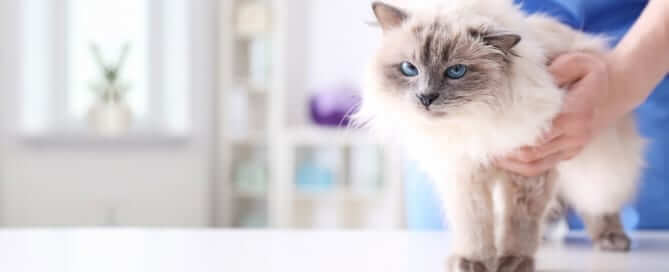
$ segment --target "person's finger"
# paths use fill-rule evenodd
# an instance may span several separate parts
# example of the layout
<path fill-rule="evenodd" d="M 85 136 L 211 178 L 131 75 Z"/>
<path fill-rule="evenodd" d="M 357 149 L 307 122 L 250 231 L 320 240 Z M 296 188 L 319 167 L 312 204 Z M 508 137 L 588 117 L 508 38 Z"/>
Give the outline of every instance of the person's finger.
<path fill-rule="evenodd" d="M 513 158 L 518 160 L 522 160 L 521 157 L 528 153 L 534 152 L 538 146 L 541 146 L 547 144 L 564 135 L 564 131 L 557 129 L 552 129 L 541 137 L 535 145 L 531 146 L 525 146 L 520 148 L 509 155 L 510 158 Z"/>
<path fill-rule="evenodd" d="M 554 59 L 548 68 L 548 71 L 553 75 L 555 82 L 558 86 L 562 86 L 574 83 L 574 82 L 578 81 L 587 75 L 589 71 L 588 65 L 586 65 L 588 57 L 584 54 L 578 53 L 571 53 L 569 54 L 561 55 Z"/>
<path fill-rule="evenodd" d="M 571 113 L 567 112 L 561 114 L 553 120 L 552 125 L 554 130 L 562 132 L 562 135 L 571 135 L 578 134 L 582 132 L 588 128 L 588 120 L 592 119 L 593 117 L 591 113 L 586 113 L 582 112 L 576 113 Z"/>
<path fill-rule="evenodd" d="M 571 138 L 563 136 L 552 141 L 540 146 L 534 148 L 531 152 L 527 153 L 523 152 L 523 153 L 519 158 L 521 162 L 529 163 L 544 159 L 556 153 L 568 148 L 572 145 Z"/>
<path fill-rule="evenodd" d="M 553 128 L 540 139 L 538 143 L 539 146 L 546 144 L 564 135 L 564 133 L 561 129 L 557 129 Z"/>
<path fill-rule="evenodd" d="M 530 162 L 536 160 L 533 158 L 535 151 L 536 147 L 534 146 L 525 146 L 513 152 L 507 156 L 507 159 L 514 160 L 519 162 L 523 162 L 525 163 Z"/>
<path fill-rule="evenodd" d="M 512 161 L 501 161 L 497 166 L 501 168 L 513 173 L 527 177 L 531 177 L 540 175 L 549 169 L 540 168 L 536 166 L 526 164 Z"/>
<path fill-rule="evenodd" d="M 563 153 L 563 161 L 568 161 L 573 159 L 577 156 L 580 155 L 583 150 L 583 149 L 582 145 L 581 147 L 577 147 L 566 150 Z"/>
<path fill-rule="evenodd" d="M 581 137 L 572 137 L 562 136 L 546 144 L 536 147 L 528 149 L 522 149 L 512 155 L 508 158 L 522 163 L 530 163 L 542 160 L 555 154 L 560 152 L 564 153 L 569 150 L 579 149 L 582 145 L 583 141 Z"/>
<path fill-rule="evenodd" d="M 590 72 L 569 87 L 569 93 L 566 95 L 563 106 L 563 111 L 570 111 L 570 109 L 582 109 L 585 107 L 592 106 L 591 102 L 601 100 L 601 93 L 591 91 L 594 89 L 608 88 L 608 77 L 604 74 L 607 72 L 595 71 L 599 68 L 589 68 Z"/>
<path fill-rule="evenodd" d="M 525 163 L 517 161 L 511 159 L 501 160 L 496 163 L 497 166 L 508 171 L 524 176 L 531 177 L 540 175 L 553 168 L 562 160 L 563 156 L 560 152 L 552 155 L 541 160 L 530 163 Z"/>

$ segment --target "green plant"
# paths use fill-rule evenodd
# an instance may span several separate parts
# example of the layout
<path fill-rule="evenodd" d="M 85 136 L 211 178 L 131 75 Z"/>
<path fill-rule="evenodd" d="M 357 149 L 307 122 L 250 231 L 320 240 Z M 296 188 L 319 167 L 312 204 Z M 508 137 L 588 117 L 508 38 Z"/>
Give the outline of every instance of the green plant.
<path fill-rule="evenodd" d="M 120 78 L 122 70 L 130 53 L 130 46 L 126 42 L 123 46 L 119 57 L 116 62 L 109 64 L 105 62 L 100 49 L 98 45 L 94 44 L 89 45 L 94 59 L 102 74 L 104 82 L 98 84 L 94 84 L 90 87 L 96 94 L 100 100 L 106 103 L 114 102 L 119 103 L 129 90 L 129 86 L 120 82 Z"/>

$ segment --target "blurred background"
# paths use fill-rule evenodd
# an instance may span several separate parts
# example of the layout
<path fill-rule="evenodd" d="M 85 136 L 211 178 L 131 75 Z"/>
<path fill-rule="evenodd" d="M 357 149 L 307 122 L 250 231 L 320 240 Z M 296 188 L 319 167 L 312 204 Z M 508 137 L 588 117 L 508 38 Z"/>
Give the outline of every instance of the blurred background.
<path fill-rule="evenodd" d="M 356 107 L 365 62 L 375 48 L 381 31 L 365 24 L 373 20 L 369 1 L 349 0 L 71 0 L 0 0 L 0 180 L 0 225 L 5 227 L 98 226 L 334 229 L 428 229 L 441 227 L 441 218 L 423 174 L 394 147 L 376 142 L 361 132 L 347 128 L 347 115 Z"/>

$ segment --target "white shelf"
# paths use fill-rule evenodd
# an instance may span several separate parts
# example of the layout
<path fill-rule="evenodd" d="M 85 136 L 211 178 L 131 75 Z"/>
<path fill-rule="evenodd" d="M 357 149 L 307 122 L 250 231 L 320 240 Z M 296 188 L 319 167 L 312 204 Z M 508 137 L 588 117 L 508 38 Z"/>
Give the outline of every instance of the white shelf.
<path fill-rule="evenodd" d="M 240 33 L 235 31 L 234 36 L 237 41 L 251 41 L 255 39 L 266 39 L 271 38 L 271 36 L 267 34 L 258 34 L 251 36 L 243 34 Z"/>
<path fill-rule="evenodd" d="M 106 136 L 90 132 L 49 132 L 45 133 L 20 135 L 24 144 L 40 146 L 118 146 L 135 145 L 150 146 L 154 145 L 159 146 L 179 145 L 188 143 L 190 139 L 190 135 L 183 135 L 155 132 L 129 132 L 128 134 L 116 136 Z"/>
<path fill-rule="evenodd" d="M 239 63 L 239 57 L 249 50 L 241 46 L 248 46 L 230 23 L 230 18 L 235 18 L 236 7 L 242 0 L 222 0 L 220 7 L 221 11 L 219 69 L 220 88 L 219 105 L 227 105 L 236 94 L 234 90 L 245 90 L 248 101 L 247 111 L 251 123 L 247 126 L 236 126 L 224 107 L 220 108 L 218 150 L 220 167 L 217 174 L 220 178 L 216 182 L 218 205 L 213 215 L 217 226 L 230 227 L 236 222 L 235 213 L 247 202 L 266 201 L 267 221 L 270 228 L 293 228 L 301 224 L 297 214 L 302 207 L 318 206 L 321 202 L 334 201 L 338 206 L 338 216 L 345 218 L 366 212 L 354 207 L 358 204 L 382 204 L 384 213 L 373 215 L 388 218 L 387 228 L 402 228 L 401 163 L 397 149 L 377 141 L 366 131 L 342 128 L 321 127 L 312 124 L 286 125 L 295 123 L 300 124 L 302 119 L 291 116 L 294 105 L 309 106 L 301 92 L 305 92 L 303 82 L 296 82 L 291 65 L 302 62 L 303 53 L 294 52 L 296 44 L 302 41 L 295 35 L 305 35 L 293 26 L 305 20 L 307 9 L 296 8 L 299 4 L 290 0 L 268 0 L 267 4 L 272 8 L 272 29 L 267 38 L 271 38 L 270 71 L 265 89 L 254 89 L 248 80 L 248 75 L 235 70 L 238 66 L 246 69 L 248 63 Z M 321 148 L 332 147 L 344 149 L 370 145 L 380 147 L 384 180 L 379 190 L 366 193 L 354 191 L 343 182 L 337 182 L 332 191 L 320 192 L 300 191 L 296 186 L 296 165 L 301 158 L 300 148 Z M 265 148 L 267 162 L 267 193 L 240 192 L 232 179 L 236 162 L 252 154 L 257 146 Z M 341 177 L 350 178 L 349 167 L 350 153 L 356 150 L 343 150 L 342 165 L 347 165 L 335 170 L 347 173 Z M 233 135 L 240 127 L 252 129 L 249 133 Z M 294 112 L 309 112 L 305 108 Z"/>
<path fill-rule="evenodd" d="M 238 190 L 236 191 L 235 192 L 235 196 L 239 198 L 245 199 L 256 200 L 264 200 L 267 196 L 267 192 L 262 192 L 248 191 Z"/>
<path fill-rule="evenodd" d="M 367 145 L 375 145 L 380 143 L 373 139 L 367 132 L 351 129 L 338 128 L 314 127 L 304 127 L 287 130 L 288 141 L 293 145 L 300 146 L 344 146 Z"/>
<path fill-rule="evenodd" d="M 295 199 L 299 201 L 366 201 L 364 202 L 373 201 L 377 201 L 381 200 L 388 195 L 385 190 L 380 190 L 377 192 L 355 192 L 348 189 L 342 188 L 337 188 L 330 191 L 324 192 L 307 192 L 296 189 Z"/>
<path fill-rule="evenodd" d="M 254 86 L 254 84 L 250 83 L 246 80 L 239 80 L 239 81 L 236 85 L 241 89 L 243 89 L 246 94 L 251 98 L 266 98 L 270 95 L 270 91 L 265 88 Z"/>
<path fill-rule="evenodd" d="M 265 145 L 266 141 L 265 132 L 261 131 L 254 131 L 244 134 L 230 134 L 224 136 L 225 140 L 233 144 L 240 145 Z"/>

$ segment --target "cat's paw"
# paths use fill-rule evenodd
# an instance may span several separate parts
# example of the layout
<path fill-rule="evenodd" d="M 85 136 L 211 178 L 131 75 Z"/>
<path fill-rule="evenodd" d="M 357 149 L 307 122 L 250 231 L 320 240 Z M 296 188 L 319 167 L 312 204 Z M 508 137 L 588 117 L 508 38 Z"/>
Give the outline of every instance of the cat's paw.
<path fill-rule="evenodd" d="M 507 256 L 498 258 L 498 265 L 497 272 L 535 272 L 535 263 L 533 257 L 517 256 Z"/>
<path fill-rule="evenodd" d="M 603 232 L 594 242 L 596 248 L 603 251 L 617 251 L 626 252 L 630 250 L 631 246 L 631 241 L 629 237 L 625 233 L 621 231 L 612 231 L 608 232 Z"/>
<path fill-rule="evenodd" d="M 448 271 L 451 272 L 489 272 L 484 262 L 470 260 L 462 257 L 456 256 L 450 256 L 448 263 Z"/>

